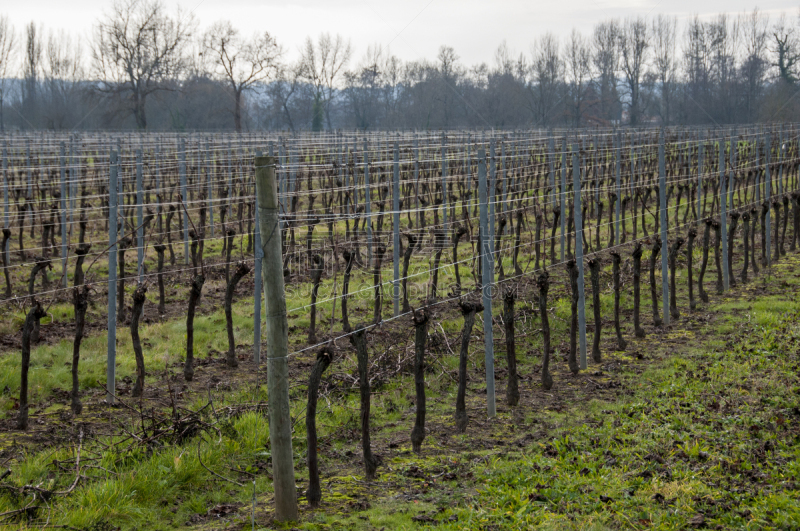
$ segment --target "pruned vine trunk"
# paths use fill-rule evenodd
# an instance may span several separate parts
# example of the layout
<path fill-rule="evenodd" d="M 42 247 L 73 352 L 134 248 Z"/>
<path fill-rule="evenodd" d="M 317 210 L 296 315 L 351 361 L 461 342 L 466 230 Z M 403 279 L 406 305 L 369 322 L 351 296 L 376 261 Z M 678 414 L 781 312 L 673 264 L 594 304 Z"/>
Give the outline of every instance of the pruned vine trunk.
<path fill-rule="evenodd" d="M 669 259 L 670 277 L 670 285 L 669 289 L 670 295 L 670 314 L 673 319 L 678 319 L 680 315 L 677 305 L 676 284 L 677 258 L 679 250 L 684 242 L 683 238 L 677 237 L 670 250 L 668 258 Z"/>
<path fill-rule="evenodd" d="M 516 285 L 507 285 L 503 287 L 503 297 L 504 305 L 503 318 L 505 330 L 506 353 L 508 374 L 508 378 L 506 394 L 506 403 L 510 406 L 517 406 L 519 399 L 517 364 L 515 342 L 515 311 L 516 289 Z"/>
<path fill-rule="evenodd" d="M 308 340 L 311 345 L 317 342 L 316 327 L 317 300 L 318 296 L 320 282 L 324 267 L 324 262 L 322 258 L 319 254 L 314 254 L 312 258 L 312 268 L 311 273 L 312 287 L 310 307 L 310 319 Z"/>
<path fill-rule="evenodd" d="M 695 227 L 691 227 L 688 232 L 687 247 L 687 262 L 688 290 L 690 306 L 690 311 L 695 311 L 697 303 L 694 296 L 693 262 L 694 242 L 697 235 L 697 231 Z"/>
<path fill-rule="evenodd" d="M 356 330 L 350 337 L 353 345 L 356 350 L 358 364 L 360 399 L 360 421 L 362 440 L 362 449 L 366 480 L 371 481 L 375 479 L 378 462 L 377 457 L 372 454 L 370 436 L 370 403 L 371 399 L 369 377 L 369 360 L 366 337 L 366 325 L 357 325 Z"/>
<path fill-rule="evenodd" d="M 658 292 L 656 284 L 656 280 L 655 271 L 657 258 L 661 250 L 661 243 L 660 239 L 656 238 L 653 241 L 649 262 L 649 273 L 651 297 L 653 315 L 654 325 L 660 327 L 663 323 L 662 319 L 659 314 L 658 301 Z"/>
<path fill-rule="evenodd" d="M 238 366 L 238 361 L 236 355 L 236 349 L 232 313 L 232 304 L 235 291 L 237 285 L 242 278 L 249 273 L 250 269 L 246 263 L 242 262 L 238 264 L 234 273 L 227 283 L 224 305 L 228 344 L 228 350 L 226 360 L 228 367 L 234 368 Z"/>
<path fill-rule="evenodd" d="M 201 272 L 193 277 L 190 289 L 189 300 L 186 323 L 187 333 L 187 343 L 186 358 L 184 368 L 184 376 L 187 381 L 193 380 L 194 370 L 194 319 L 197 305 L 200 299 L 205 279 L 204 275 Z"/>
<path fill-rule="evenodd" d="M 646 334 L 641 327 L 640 320 L 641 298 L 641 258 L 643 254 L 643 250 L 640 242 L 636 241 L 632 252 L 633 264 L 633 278 L 634 308 L 633 319 L 634 325 L 635 337 L 640 338 L 644 338 Z"/>
<path fill-rule="evenodd" d="M 136 381 L 132 393 L 132 397 L 141 397 L 144 389 L 145 371 L 143 353 L 139 333 L 139 322 L 145 300 L 145 295 L 147 290 L 145 284 L 141 283 L 136 288 L 133 294 L 133 302 L 131 319 L 130 324 L 130 330 L 136 364 Z"/>
<path fill-rule="evenodd" d="M 459 356 L 459 374 L 455 416 L 456 430 L 461 433 L 465 432 L 468 422 L 468 418 L 465 406 L 465 402 L 467 375 L 468 351 L 472 329 L 474 325 L 476 312 L 483 311 L 483 306 L 479 303 L 474 303 L 460 300 L 459 304 L 464 320 L 461 336 L 461 344 Z"/>
<path fill-rule="evenodd" d="M 414 311 L 412 318 L 415 329 L 415 358 L 414 369 L 416 404 L 416 412 L 415 423 L 411 433 L 412 450 L 416 453 L 420 453 L 421 449 L 421 445 L 425 437 L 426 398 L 425 391 L 425 366 L 424 359 L 427 339 L 429 315 L 425 308 Z"/>
<path fill-rule="evenodd" d="M 615 250 L 611 252 L 612 262 L 613 287 L 614 291 L 614 317 L 615 331 L 617 338 L 617 346 L 618 350 L 623 351 L 626 349 L 627 344 L 622 336 L 620 318 L 620 298 L 621 294 L 620 277 L 620 268 L 621 258 L 618 252 Z"/>
<path fill-rule="evenodd" d="M 600 271 L 600 262 L 597 257 L 593 257 L 588 262 L 592 289 L 593 305 L 594 329 L 594 334 L 592 348 L 592 358 L 597 364 L 602 361 L 600 346 L 602 324 L 600 302 L 600 285 L 599 281 Z"/>
<path fill-rule="evenodd" d="M 306 418 L 307 444 L 307 464 L 309 472 L 309 485 L 305 495 L 311 508 L 318 507 L 322 497 L 320 482 L 318 458 L 316 420 L 316 415 L 319 387 L 322 375 L 331 363 L 333 356 L 332 347 L 325 345 L 318 353 L 309 379 Z"/>
<path fill-rule="evenodd" d="M 577 359 L 578 309 L 579 296 L 578 285 L 578 279 L 579 273 L 575 259 L 570 259 L 566 265 L 570 282 L 571 297 L 570 299 L 571 303 L 570 334 L 570 339 L 568 357 L 568 366 L 573 375 L 579 373 L 579 367 Z"/>
<path fill-rule="evenodd" d="M 545 269 L 538 277 L 537 284 L 539 291 L 539 306 L 542 330 L 543 344 L 543 359 L 541 373 L 542 387 L 546 390 L 552 389 L 553 380 L 549 370 L 550 356 L 550 329 L 547 308 L 547 296 L 549 288 L 549 275 Z"/>
<path fill-rule="evenodd" d="M 698 280 L 698 286 L 699 296 L 702 301 L 707 303 L 709 299 L 708 295 L 704 288 L 704 278 L 708 263 L 710 240 L 710 232 L 713 221 L 710 219 L 705 219 L 705 226 L 703 236 L 703 244 L 701 265 Z"/>
<path fill-rule="evenodd" d="M 23 328 L 22 341 L 20 390 L 19 407 L 17 418 L 17 429 L 26 430 L 28 426 L 28 415 L 29 411 L 28 398 L 28 376 L 30 363 L 31 343 L 31 338 L 35 325 L 45 314 L 44 310 L 39 302 L 33 299 L 32 304 L 33 304 L 26 317 Z"/>

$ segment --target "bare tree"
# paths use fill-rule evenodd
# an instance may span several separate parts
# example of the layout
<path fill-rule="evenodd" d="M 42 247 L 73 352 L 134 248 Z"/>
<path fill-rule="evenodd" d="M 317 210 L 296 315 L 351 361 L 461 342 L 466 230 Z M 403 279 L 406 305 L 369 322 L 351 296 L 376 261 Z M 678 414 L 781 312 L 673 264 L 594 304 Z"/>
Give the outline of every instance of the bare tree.
<path fill-rule="evenodd" d="M 515 61 L 509 48 L 507 43 L 504 39 L 496 50 L 494 55 L 495 67 L 496 72 L 503 75 L 513 74 L 515 69 Z"/>
<path fill-rule="evenodd" d="M 387 49 L 385 55 L 382 71 L 382 89 L 381 100 L 383 104 L 386 127 L 397 128 L 400 118 L 399 106 L 402 96 L 401 83 L 404 70 L 404 66 L 401 60 Z"/>
<path fill-rule="evenodd" d="M 295 131 L 296 126 L 293 109 L 293 103 L 298 92 L 300 92 L 302 78 L 301 71 L 301 66 L 298 62 L 294 64 L 279 64 L 277 73 L 273 82 L 268 84 L 266 91 L 269 101 L 268 105 L 272 108 L 272 112 L 276 118 L 276 122 L 274 126 L 278 128 L 288 127 L 291 131 Z"/>
<path fill-rule="evenodd" d="M 455 112 L 454 105 L 456 99 L 461 96 L 458 92 L 458 82 L 464 71 L 459 64 L 459 57 L 452 47 L 442 45 L 439 49 L 437 56 L 438 62 L 438 93 L 436 96 L 439 101 L 439 108 L 443 111 L 442 122 L 445 128 L 453 126 L 452 125 Z"/>
<path fill-rule="evenodd" d="M 43 70 L 45 84 L 44 89 L 48 99 L 43 107 L 46 127 L 53 129 L 63 129 L 67 127 L 69 118 L 77 107 L 80 94 L 80 83 L 83 79 L 82 56 L 82 48 L 78 40 L 73 40 L 69 34 L 62 31 L 57 33 L 50 32 L 45 53 L 45 58 Z"/>
<path fill-rule="evenodd" d="M 735 59 L 737 52 L 739 31 L 736 22 L 732 24 L 728 15 L 723 13 L 718 15 L 706 25 L 710 45 L 709 54 L 711 61 L 711 81 L 715 89 L 714 101 L 710 110 L 711 116 L 716 115 L 718 120 L 729 122 L 733 120 L 733 110 L 736 98 L 735 94 L 736 76 Z"/>
<path fill-rule="evenodd" d="M 708 107 L 711 95 L 710 90 L 711 69 L 710 48 L 706 32 L 706 25 L 696 14 L 689 22 L 685 32 L 685 38 L 683 48 L 684 74 L 684 90 L 685 100 L 684 121 L 691 123 L 699 121 L 689 117 L 705 115 L 697 112 Z"/>
<path fill-rule="evenodd" d="M 350 42 L 344 40 L 342 36 L 337 34 L 333 39 L 329 33 L 322 33 L 316 43 L 308 36 L 301 51 L 301 76 L 314 87 L 315 105 L 314 121 L 321 121 L 323 112 L 329 129 L 333 129 L 331 118 L 330 109 L 336 88 L 336 83 L 350 59 L 352 54 Z"/>
<path fill-rule="evenodd" d="M 5 84 L 9 69 L 10 63 L 13 59 L 13 54 L 15 47 L 15 35 L 14 28 L 9 23 L 6 15 L 0 15 L 0 132 L 5 131 L 3 110 L 4 106 L 4 98 Z"/>
<path fill-rule="evenodd" d="M 649 48 L 647 22 L 642 16 L 637 18 L 625 20 L 620 37 L 621 65 L 625 78 L 625 84 L 628 92 L 629 102 L 629 119 L 631 125 L 638 125 L 640 120 L 641 83 L 646 69 Z"/>
<path fill-rule="evenodd" d="M 586 98 L 586 90 L 591 74 L 590 64 L 591 58 L 590 46 L 588 41 L 578 30 L 573 29 L 565 47 L 566 68 L 570 102 L 573 127 L 581 127 L 584 110 L 584 102 Z"/>
<path fill-rule="evenodd" d="M 606 21 L 595 26 L 592 39 L 592 61 L 600 107 L 600 115 L 604 120 L 619 119 L 619 97 L 617 89 L 617 73 L 619 69 L 619 39 L 621 28 L 616 20 Z"/>
<path fill-rule="evenodd" d="M 652 36 L 655 74 L 660 85 L 660 108 L 659 113 L 663 124 L 670 124 L 672 96 L 674 92 L 677 70 L 676 47 L 677 18 L 659 14 L 652 22 Z"/>
<path fill-rule="evenodd" d="M 772 30 L 774 61 L 772 65 L 777 68 L 778 78 L 783 81 L 789 84 L 794 84 L 797 79 L 798 61 L 800 61 L 800 39 L 797 31 L 794 26 L 787 22 L 785 14 L 781 14 Z"/>
<path fill-rule="evenodd" d="M 42 47 L 40 32 L 34 22 L 30 22 L 25 29 L 25 55 L 23 63 L 22 98 L 22 113 L 30 127 L 35 127 L 37 108 L 37 97 L 40 69 L 41 71 Z"/>
<path fill-rule="evenodd" d="M 384 63 L 383 50 L 380 45 L 371 45 L 354 71 L 345 72 L 345 95 L 348 108 L 354 119 L 356 128 L 365 130 L 379 125 L 379 108 L 383 82 L 383 69 Z"/>
<path fill-rule="evenodd" d="M 740 14 L 740 26 L 743 34 L 745 54 L 740 70 L 744 83 L 745 94 L 746 120 L 751 121 L 755 119 L 758 102 L 763 92 L 768 64 L 766 57 L 767 47 L 769 18 L 756 8 L 752 12 Z"/>
<path fill-rule="evenodd" d="M 253 35 L 249 40 L 241 37 L 238 30 L 233 27 L 229 21 L 221 21 L 214 24 L 203 37 L 205 54 L 212 55 L 213 73 L 215 77 L 229 85 L 232 91 L 234 100 L 234 120 L 236 132 L 242 132 L 241 118 L 242 96 L 244 91 L 252 89 L 256 83 L 263 82 L 276 76 L 283 51 L 272 36 L 267 32 Z"/>
<path fill-rule="evenodd" d="M 174 19 L 167 15 L 160 0 L 115 0 L 109 13 L 96 24 L 92 46 L 93 67 L 101 90 L 106 93 L 117 95 L 125 100 L 127 109 L 133 116 L 139 129 L 147 129 L 146 102 L 149 95 L 169 88 L 167 82 L 174 80 L 182 71 L 184 64 L 183 51 L 190 38 L 194 25 L 192 14 L 183 15 L 179 9 Z"/>
<path fill-rule="evenodd" d="M 552 121 L 552 116 L 562 98 L 559 94 L 560 85 L 563 79 L 564 66 L 559 53 L 559 44 L 556 36 L 549 32 L 540 37 L 532 51 L 533 82 L 531 86 L 533 97 L 534 114 L 537 118 L 537 125 L 548 126 Z"/>

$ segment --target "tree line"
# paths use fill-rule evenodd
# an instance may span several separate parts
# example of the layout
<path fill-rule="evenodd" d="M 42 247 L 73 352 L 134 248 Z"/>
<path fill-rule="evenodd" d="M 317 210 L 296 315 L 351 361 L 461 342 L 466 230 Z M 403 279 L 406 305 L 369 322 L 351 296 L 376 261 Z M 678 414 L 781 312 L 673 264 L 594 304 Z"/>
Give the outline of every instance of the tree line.
<path fill-rule="evenodd" d="M 665 15 L 606 20 L 597 23 L 589 35 L 575 29 L 564 38 L 549 32 L 536 38 L 527 53 L 514 51 L 504 42 L 499 45 L 490 64 L 465 65 L 451 46 L 441 46 L 435 58 L 404 62 L 381 45 L 369 46 L 358 60 L 348 38 L 327 33 L 306 40 L 293 59 L 269 31 L 246 36 L 228 21 L 218 21 L 205 28 L 187 11 L 168 12 L 160 0 L 117 0 L 97 20 L 90 35 L 83 38 L 64 32 L 48 31 L 32 21 L 19 30 L 0 12 L 0 129 L 271 130 L 503 128 L 725 124 L 798 119 L 800 102 L 794 100 L 800 74 L 800 16 L 783 14 L 774 18 L 758 10 L 732 15 L 724 13 L 709 18 L 696 15 L 684 21 Z"/>

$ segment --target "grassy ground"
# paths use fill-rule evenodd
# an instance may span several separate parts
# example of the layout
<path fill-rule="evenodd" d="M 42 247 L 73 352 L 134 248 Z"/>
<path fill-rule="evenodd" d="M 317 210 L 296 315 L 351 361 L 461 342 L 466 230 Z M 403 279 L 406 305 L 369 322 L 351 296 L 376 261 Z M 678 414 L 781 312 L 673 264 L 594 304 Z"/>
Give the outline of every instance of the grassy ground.
<path fill-rule="evenodd" d="M 407 325 L 378 330 L 370 339 L 373 381 L 372 448 L 383 460 L 376 483 L 364 483 L 359 446 L 358 405 L 353 356 L 346 344 L 340 344 L 334 364 L 325 377 L 318 415 L 323 491 L 323 507 L 312 512 L 302 502 L 301 521 L 281 527 L 303 529 L 525 529 L 533 527 L 564 529 L 790 528 L 800 526 L 798 495 L 800 324 L 800 260 L 789 254 L 767 274 L 682 318 L 668 330 L 647 327 L 648 338 L 631 341 L 626 352 L 614 352 L 611 327 L 606 323 L 602 363 L 571 377 L 563 362 L 568 305 L 554 301 L 555 387 L 547 393 L 539 386 L 540 340 L 529 301 L 519 301 L 517 327 L 522 400 L 514 409 L 503 404 L 505 366 L 498 350 L 498 416 L 486 419 L 480 323 L 474 328 L 468 391 L 469 428 L 463 436 L 453 429 L 456 357 L 460 321 L 442 313 L 431 326 L 428 381 L 428 433 L 421 456 L 411 453 L 409 437 L 414 414 L 413 378 L 407 373 L 411 331 Z M 9 530 L 58 525 L 79 529 L 251 529 L 254 514 L 255 528 L 278 528 L 271 520 L 271 473 L 268 428 L 262 405 L 267 393 L 245 355 L 239 370 L 226 370 L 218 360 L 220 312 L 209 313 L 199 327 L 211 351 L 192 384 L 184 383 L 180 373 L 180 321 L 147 324 L 148 394 L 141 404 L 124 398 L 127 407 L 110 408 L 102 404 L 103 336 L 88 338 L 83 377 L 85 414 L 74 419 L 67 411 L 62 390 L 68 374 L 66 343 L 42 346 L 33 353 L 39 371 L 32 431 L 27 434 L 8 430 L 13 412 L 15 356 L 2 356 L 6 413 L 1 439 L 0 463 L 11 470 L 0 489 L 0 519 Z M 304 386 L 313 355 L 292 359 L 292 395 L 298 488 L 302 495 L 308 480 L 305 467 Z M 143 418 L 171 419 L 170 394 L 179 399 L 178 417 L 201 410 L 195 417 L 207 428 L 183 440 L 137 441 L 155 430 Z M 251 322 L 246 301 L 238 306 L 237 326 Z M 121 375 L 133 373 L 132 356 L 122 356 Z M 74 482 L 79 447 L 81 478 L 73 491 L 61 496 Z M 603 294 L 604 315 L 609 315 L 611 295 Z"/>

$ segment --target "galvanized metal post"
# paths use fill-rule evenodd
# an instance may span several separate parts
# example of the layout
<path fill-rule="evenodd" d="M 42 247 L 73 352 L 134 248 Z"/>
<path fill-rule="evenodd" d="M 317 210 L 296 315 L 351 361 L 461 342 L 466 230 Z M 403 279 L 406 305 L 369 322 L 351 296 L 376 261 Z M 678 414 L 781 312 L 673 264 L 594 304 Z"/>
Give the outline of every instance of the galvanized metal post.
<path fill-rule="evenodd" d="M 206 139 L 206 148 L 203 155 L 205 166 L 205 170 L 207 178 L 207 188 L 208 204 L 211 238 L 215 237 L 214 206 L 213 181 L 210 160 L 210 147 L 208 139 Z"/>
<path fill-rule="evenodd" d="M 702 209 L 701 205 L 703 193 L 704 160 L 704 152 L 705 136 L 701 131 L 698 146 L 698 162 L 697 185 L 696 219 L 698 225 L 701 221 L 701 217 Z"/>
<path fill-rule="evenodd" d="M 756 170 L 755 173 L 755 177 L 756 181 L 755 186 L 755 201 L 757 205 L 760 203 L 760 199 L 761 195 L 760 190 L 761 186 L 760 169 L 761 161 L 760 163 L 761 142 L 759 137 L 755 135 L 754 143 L 755 141 L 755 156 L 756 160 L 755 165 Z"/>
<path fill-rule="evenodd" d="M 421 215 L 419 197 L 419 153 L 418 138 L 416 133 L 414 133 L 412 148 L 413 154 L 415 191 L 416 227 L 418 231 L 421 227 Z"/>
<path fill-rule="evenodd" d="M 187 201 L 188 201 L 187 190 L 186 159 L 185 139 L 181 138 L 179 148 L 179 174 L 181 190 L 181 198 L 184 206 L 178 208 L 183 211 L 183 229 L 184 251 L 184 264 L 188 265 L 190 260 L 189 251 L 189 222 L 187 213 L 188 209 L 184 210 Z"/>
<path fill-rule="evenodd" d="M 578 307 L 579 331 L 580 357 L 580 369 L 587 369 L 587 352 L 586 331 L 585 308 L 584 272 L 583 253 L 583 236 L 581 202 L 581 184 L 580 167 L 579 148 L 578 144 L 574 144 L 572 157 L 573 173 L 574 211 L 575 237 L 576 264 L 578 268 L 578 292 L 579 296 Z"/>
<path fill-rule="evenodd" d="M 261 324 L 262 326 L 262 277 L 261 273 L 262 269 L 263 252 L 260 243 L 260 224 L 257 219 L 254 225 L 254 239 L 257 244 L 254 247 L 254 341 L 254 362 L 258 368 L 260 364 L 260 356 L 262 337 Z M 257 215 L 259 211 L 258 194 L 255 195 L 255 211 Z M 256 151 L 256 157 L 262 157 L 261 151 Z"/>
<path fill-rule="evenodd" d="M 489 225 L 488 230 L 490 246 L 490 253 L 492 257 L 491 264 L 491 278 L 494 279 L 494 261 L 500 257 L 495 257 L 493 252 L 495 239 L 495 207 L 496 185 L 496 170 L 495 147 L 494 138 L 490 142 L 489 163 L 488 186 L 488 221 Z"/>
<path fill-rule="evenodd" d="M 142 155 L 141 149 L 137 149 L 135 153 L 136 159 L 136 194 L 137 216 L 137 271 L 139 284 L 143 282 L 144 274 L 143 270 L 144 254 L 144 229 L 142 225 L 143 221 L 143 178 Z"/>
<path fill-rule="evenodd" d="M 489 236 L 488 202 L 486 160 L 485 150 L 481 147 L 478 152 L 479 205 L 480 215 L 481 249 L 482 271 L 482 301 L 484 308 L 484 334 L 485 362 L 487 397 L 487 412 L 489 417 L 496 416 L 493 345 L 492 311 L 492 289 L 493 285 L 492 252 L 492 241 Z"/>
<path fill-rule="evenodd" d="M 116 303 L 117 281 L 117 208 L 118 198 L 117 193 L 118 171 L 117 167 L 118 153 L 113 150 L 110 154 L 109 205 L 109 237 L 108 264 L 108 304 L 107 311 L 108 315 L 107 326 L 107 380 L 106 385 L 107 393 L 106 402 L 115 403 L 115 374 L 116 352 Z"/>
<path fill-rule="evenodd" d="M 6 229 L 10 229 L 9 193 L 8 170 L 8 142 L 6 139 L 3 146 L 2 155 L 3 160 L 2 165 L 4 185 L 4 223 L 3 227 Z M 10 245 L 10 240 L 6 241 L 4 252 L 8 253 Z"/>
<path fill-rule="evenodd" d="M 399 229 L 400 223 L 400 198 L 399 175 L 399 144 L 396 140 L 394 144 L 393 163 L 393 189 L 392 187 L 393 201 L 393 314 L 396 318 L 399 314 L 400 286 L 400 271 L 399 267 L 400 249 L 400 233 Z"/>
<path fill-rule="evenodd" d="M 506 162 L 505 139 L 500 144 L 500 177 L 502 180 L 502 188 L 501 192 L 502 196 L 501 201 L 501 213 L 506 212 L 507 208 L 507 179 Z"/>
<path fill-rule="evenodd" d="M 734 200 L 734 194 L 736 186 L 736 169 L 738 157 L 738 135 L 735 128 L 734 131 L 731 142 L 730 163 L 729 173 L 730 177 L 729 183 L 729 194 L 730 198 L 729 203 L 731 210 L 735 209 Z"/>
<path fill-rule="evenodd" d="M 659 169 L 660 231 L 661 246 L 662 292 L 663 322 L 665 326 L 670 324 L 669 301 L 668 262 L 668 255 L 669 251 L 667 233 L 668 233 L 667 220 L 666 176 L 665 165 L 665 131 L 662 129 L 660 133 L 658 156 Z"/>
<path fill-rule="evenodd" d="M 567 172 L 567 141 L 566 137 L 562 137 L 561 170 L 560 199 L 560 260 L 563 264 L 565 260 L 565 245 L 567 220 L 566 219 L 566 198 L 567 188 L 566 184 Z"/>
<path fill-rule="evenodd" d="M 66 166 L 65 144 L 61 141 L 60 146 L 59 167 L 60 165 L 60 200 L 61 240 L 62 276 L 62 288 L 68 288 L 67 267 L 67 197 Z"/>
<path fill-rule="evenodd" d="M 783 133 L 783 127 L 782 125 L 779 138 L 778 155 L 779 159 L 778 174 L 778 194 L 783 196 L 783 181 L 784 171 L 783 164 L 785 156 L 785 147 Z M 784 214 L 788 216 L 788 212 Z"/>
<path fill-rule="evenodd" d="M 719 169 L 720 191 L 720 217 L 721 233 L 722 255 L 723 281 L 723 286 L 724 290 L 728 290 L 729 286 L 729 281 L 727 241 L 727 205 L 728 201 L 727 188 L 727 182 L 725 168 L 725 141 L 724 137 L 720 137 L 719 142 Z"/>
<path fill-rule="evenodd" d="M 550 196 L 550 200 L 548 204 L 551 209 L 555 206 L 556 189 L 555 186 L 555 141 L 551 131 L 549 131 L 548 146 L 548 151 L 549 173 L 548 178 L 551 191 Z M 554 259 L 551 256 L 551 261 Z"/>
<path fill-rule="evenodd" d="M 447 182 L 447 176 L 448 168 L 446 148 L 446 137 L 443 132 L 442 136 L 441 155 L 442 159 L 441 163 L 442 173 L 441 178 L 442 196 L 443 228 L 446 234 L 448 231 L 448 205 Z"/>
<path fill-rule="evenodd" d="M 621 133 L 618 131 L 615 138 L 616 142 L 615 153 L 615 167 L 616 189 L 616 197 L 617 195 L 615 213 L 615 244 L 620 246 L 620 240 L 621 204 L 622 200 L 621 193 L 621 146 L 622 142 Z"/>
<path fill-rule="evenodd" d="M 27 178 L 27 189 L 26 202 L 27 203 L 33 200 L 32 170 L 31 151 L 31 143 L 29 135 L 26 139 L 26 156 Z M 26 208 L 30 210 L 31 204 L 26 204 Z"/>
<path fill-rule="evenodd" d="M 161 155 L 161 138 L 159 138 L 154 149 L 154 163 L 155 169 L 156 191 L 156 198 L 157 202 L 156 209 L 156 215 L 159 220 L 159 230 L 161 230 L 160 222 L 162 211 L 162 199 L 164 196 L 161 183 L 161 167 L 160 163 Z"/>
<path fill-rule="evenodd" d="M 472 189 L 471 162 L 471 134 L 468 134 L 466 148 L 464 154 L 464 158 L 463 162 L 464 166 L 465 182 L 465 187 L 467 194 L 471 193 Z M 462 205 L 468 209 L 467 200 L 462 197 Z M 468 196 L 472 199 L 472 195 Z"/>
<path fill-rule="evenodd" d="M 765 201 L 767 205 L 765 221 L 766 242 L 765 247 L 765 254 L 767 266 L 771 266 L 771 252 L 770 254 L 772 236 L 771 231 L 771 210 L 770 205 L 772 181 L 770 169 L 771 155 L 771 143 L 772 145 L 771 133 L 767 132 L 765 140 Z"/>
<path fill-rule="evenodd" d="M 69 161 L 69 181 L 68 185 L 69 195 L 69 227 L 73 227 L 73 222 L 74 212 L 76 208 L 76 201 L 78 193 L 78 171 L 75 153 L 75 135 L 71 135 L 70 138 Z"/>
<path fill-rule="evenodd" d="M 373 239 L 371 213 L 371 194 L 369 170 L 369 159 L 368 142 L 366 138 L 364 138 L 364 153 L 363 157 L 364 167 L 364 180 L 365 202 L 365 218 L 367 237 L 367 263 L 369 267 L 372 263 L 372 255 Z"/>
<path fill-rule="evenodd" d="M 225 151 L 225 166 L 227 185 L 227 187 L 228 220 L 232 220 L 233 214 L 234 199 L 233 178 L 233 174 L 231 162 L 233 153 L 232 150 L 232 144 L 230 139 L 228 139 L 228 144 L 227 151 Z M 270 143 L 270 156 L 272 153 L 272 143 Z"/>

